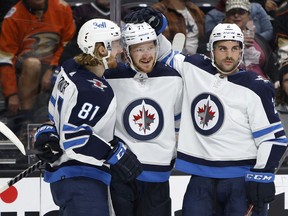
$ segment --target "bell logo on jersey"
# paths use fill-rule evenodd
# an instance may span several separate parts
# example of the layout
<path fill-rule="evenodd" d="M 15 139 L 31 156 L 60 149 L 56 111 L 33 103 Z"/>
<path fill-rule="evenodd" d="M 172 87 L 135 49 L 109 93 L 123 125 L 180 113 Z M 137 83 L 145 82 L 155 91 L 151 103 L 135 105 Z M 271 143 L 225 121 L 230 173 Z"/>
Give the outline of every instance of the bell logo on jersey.
<path fill-rule="evenodd" d="M 159 135 L 163 128 L 163 114 L 162 110 L 158 104 L 154 101 L 149 99 L 139 99 L 129 104 L 124 113 L 123 118 L 123 123 L 126 130 L 129 135 L 134 138 L 140 140 L 147 140 L 152 139 Z"/>
<path fill-rule="evenodd" d="M 220 128 L 223 123 L 224 117 L 224 111 L 223 106 L 220 101 L 217 97 L 211 94 L 205 93 L 202 94 L 197 96 L 194 100 L 191 105 L 191 113 L 193 124 L 195 128 L 200 134 L 205 135 L 210 135 L 216 132 Z"/>

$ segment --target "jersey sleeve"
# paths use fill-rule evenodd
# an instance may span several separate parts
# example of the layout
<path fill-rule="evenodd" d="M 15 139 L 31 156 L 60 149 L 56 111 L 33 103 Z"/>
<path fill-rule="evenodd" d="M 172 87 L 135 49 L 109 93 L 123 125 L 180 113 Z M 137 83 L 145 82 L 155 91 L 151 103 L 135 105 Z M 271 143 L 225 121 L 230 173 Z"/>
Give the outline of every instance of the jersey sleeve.
<path fill-rule="evenodd" d="M 258 149 L 257 154 L 257 158 L 256 165 L 253 167 L 256 169 L 262 169 L 266 171 L 274 172 L 278 166 L 281 159 L 287 147 L 288 140 L 285 135 L 285 133 L 280 120 L 276 111 L 274 101 L 274 91 L 273 87 L 270 82 L 266 81 L 259 80 L 258 82 L 262 82 L 258 88 L 255 91 L 259 97 L 259 100 L 248 101 L 250 105 L 248 110 L 250 118 L 249 119 L 252 130 L 252 134 L 256 145 Z"/>

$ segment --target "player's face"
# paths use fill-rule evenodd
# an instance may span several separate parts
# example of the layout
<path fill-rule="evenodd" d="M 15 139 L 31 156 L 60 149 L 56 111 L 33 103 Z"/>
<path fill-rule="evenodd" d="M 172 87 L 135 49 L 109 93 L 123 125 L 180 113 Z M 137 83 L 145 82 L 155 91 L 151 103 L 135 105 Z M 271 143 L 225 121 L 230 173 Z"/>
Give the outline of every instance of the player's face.
<path fill-rule="evenodd" d="M 154 42 L 155 41 L 150 41 L 142 43 L 133 45 L 130 46 L 130 55 L 134 65 L 136 69 L 145 73 L 147 73 L 151 72 L 154 66 L 156 57 L 157 48 Z"/>
<path fill-rule="evenodd" d="M 110 54 L 110 56 L 107 60 L 108 67 L 111 68 L 115 68 L 117 65 L 117 59 L 122 52 L 122 48 L 120 42 L 120 40 L 117 40 L 112 42 L 112 47 L 111 45 L 112 50 Z"/>
<path fill-rule="evenodd" d="M 283 82 L 282 80 L 283 88 L 283 89 L 287 96 L 288 94 L 288 73 L 286 73 L 283 77 Z"/>
<path fill-rule="evenodd" d="M 233 41 L 219 41 L 214 44 L 214 48 L 213 52 L 214 56 L 214 61 L 218 68 L 223 71 L 225 72 L 229 72 L 233 70 L 235 67 L 235 70 L 237 66 L 241 57 L 242 50 L 240 46 L 239 42 Z"/>

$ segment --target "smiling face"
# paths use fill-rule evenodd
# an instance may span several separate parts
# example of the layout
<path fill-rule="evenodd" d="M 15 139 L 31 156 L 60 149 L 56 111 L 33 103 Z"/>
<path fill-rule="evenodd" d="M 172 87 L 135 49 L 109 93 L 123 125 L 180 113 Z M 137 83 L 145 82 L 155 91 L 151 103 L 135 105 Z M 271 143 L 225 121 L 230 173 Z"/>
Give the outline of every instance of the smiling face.
<path fill-rule="evenodd" d="M 236 72 L 237 70 L 237 66 L 241 58 L 242 50 L 241 46 L 240 48 L 240 43 L 236 41 L 217 41 L 219 42 L 215 42 L 213 50 L 214 60 L 215 64 L 221 71 L 226 72 Z"/>
<path fill-rule="evenodd" d="M 142 72 L 147 73 L 151 72 L 154 66 L 156 60 L 157 48 L 155 41 L 147 41 L 149 42 L 145 42 L 133 45 L 130 46 L 130 56 L 134 66 L 137 70 Z"/>

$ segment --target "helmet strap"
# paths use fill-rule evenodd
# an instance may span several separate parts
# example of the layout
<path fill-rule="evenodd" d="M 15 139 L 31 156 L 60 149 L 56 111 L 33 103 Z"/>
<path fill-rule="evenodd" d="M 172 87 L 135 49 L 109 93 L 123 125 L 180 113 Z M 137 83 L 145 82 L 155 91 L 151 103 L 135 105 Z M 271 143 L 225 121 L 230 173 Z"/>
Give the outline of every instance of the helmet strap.
<path fill-rule="evenodd" d="M 111 51 L 108 51 L 108 55 L 102 58 L 102 61 L 105 69 L 109 69 L 108 63 L 107 60 L 110 56 Z"/>

